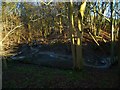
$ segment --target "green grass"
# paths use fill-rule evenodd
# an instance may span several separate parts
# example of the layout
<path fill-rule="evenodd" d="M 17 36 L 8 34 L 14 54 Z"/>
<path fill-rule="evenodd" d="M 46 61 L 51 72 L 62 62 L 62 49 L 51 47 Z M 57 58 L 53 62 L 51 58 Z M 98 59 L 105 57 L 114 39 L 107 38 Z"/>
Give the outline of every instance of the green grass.
<path fill-rule="evenodd" d="M 46 87 L 44 88 L 51 87 L 64 87 L 62 88 L 69 87 L 102 87 L 100 88 L 108 87 L 106 88 L 113 87 L 117 87 L 117 81 L 118 79 L 117 72 L 116 68 L 112 70 L 113 69 L 108 70 L 104 70 L 88 69 L 83 69 L 82 71 L 78 71 L 78 72 L 72 70 L 68 70 L 53 68 L 46 67 L 33 65 L 29 64 L 24 64 L 18 63 L 10 62 L 8 63 L 8 67 L 6 70 L 3 66 L 3 88 L 35 88 L 39 88 Z"/>

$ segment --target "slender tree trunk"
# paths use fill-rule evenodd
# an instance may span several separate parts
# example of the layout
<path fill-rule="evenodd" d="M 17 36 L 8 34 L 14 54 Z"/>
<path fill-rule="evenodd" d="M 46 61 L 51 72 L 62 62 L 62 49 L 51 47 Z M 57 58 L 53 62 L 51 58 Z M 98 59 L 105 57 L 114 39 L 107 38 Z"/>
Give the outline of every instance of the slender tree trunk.
<path fill-rule="evenodd" d="M 73 59 L 73 70 L 75 68 L 76 64 L 76 56 L 75 43 L 74 34 L 73 34 L 75 27 L 74 29 L 74 25 L 73 12 L 73 4 L 72 0 L 71 0 L 69 4 L 68 14 L 69 22 L 70 27 L 69 25 L 70 32 L 71 46 L 72 53 Z"/>
<path fill-rule="evenodd" d="M 3 48 L 3 44 L 4 43 L 0 42 L 0 69 L 2 65 L 2 56 Z M 2 31 L 3 33 L 2 23 L 1 18 L 0 21 L 0 41 L 2 41 Z"/>
<path fill-rule="evenodd" d="M 119 28 L 118 41 L 118 63 L 120 69 L 120 21 L 119 24 Z"/>
<path fill-rule="evenodd" d="M 0 41 L 2 41 L 3 37 L 3 24 L 7 24 L 6 25 L 9 23 L 5 21 L 7 21 L 7 15 L 6 17 L 5 12 L 5 8 L 6 7 L 2 6 L 2 10 L 3 14 L 2 12 L 2 18 L 0 20 Z M 0 63 L 2 66 L 2 61 L 3 63 L 5 68 L 7 68 L 7 63 L 6 59 L 3 60 L 3 54 L 1 54 L 0 57 L 1 60 Z M 3 42 L 0 42 L 0 52 L 4 52 L 4 49 Z M 4 22 L 6 23 L 4 23 L 2 21 L 5 17 L 6 19 Z M 6 30 L 6 26 L 5 29 Z M 6 35 L 6 31 L 5 32 Z"/>
<path fill-rule="evenodd" d="M 93 26 L 94 32 L 95 37 L 96 35 L 96 15 L 95 10 L 96 12 L 96 7 L 94 5 L 94 17 L 93 21 L 94 20 Z"/>
<path fill-rule="evenodd" d="M 97 25 L 96 36 L 99 36 L 100 32 L 100 22 L 99 18 L 100 20 L 100 15 L 97 14 L 97 21 L 98 19 Z M 100 11 L 100 1 L 98 0 L 98 6 L 97 7 L 99 13 Z M 96 11 L 97 11 L 97 10 L 96 9 Z"/>
<path fill-rule="evenodd" d="M 85 9 L 86 3 L 86 1 L 83 3 L 82 4 L 79 11 L 78 20 L 78 29 L 76 33 L 77 33 L 76 37 L 74 33 L 75 33 L 74 21 L 73 14 L 73 5 L 72 0 L 71 1 L 70 3 L 69 6 L 70 4 L 69 9 L 69 15 L 68 13 L 69 17 L 70 22 L 69 20 L 70 26 L 70 32 L 71 44 L 73 59 L 73 68 L 76 70 L 81 70 L 83 66 L 82 53 L 82 39 L 81 41 L 82 35 L 82 23 Z"/>
<path fill-rule="evenodd" d="M 77 54 L 77 61 L 76 59 L 77 63 L 77 67 L 79 70 L 82 69 L 83 64 L 82 55 L 82 39 L 81 41 L 82 35 L 82 17 L 81 19 L 79 15 L 78 17 L 78 28 L 79 30 L 77 32 L 77 38 L 78 36 L 77 41 L 77 48 L 76 46 Z M 79 14 L 80 14 L 80 13 L 79 12 Z"/>
<path fill-rule="evenodd" d="M 113 18 L 113 2 L 110 3 L 111 13 L 111 21 L 110 25 L 111 33 L 111 61 L 115 60 L 114 59 L 114 31 Z"/>
<path fill-rule="evenodd" d="M 85 0 L 80 7 L 80 9 L 78 15 L 78 24 L 77 37 L 78 37 L 77 40 L 77 47 L 76 48 L 77 52 L 76 57 L 77 55 L 77 61 L 76 59 L 77 63 L 77 69 L 79 70 L 83 68 L 83 64 L 82 51 L 82 35 L 83 25 L 82 25 L 84 14 L 85 9 L 86 5 L 86 0 Z"/>

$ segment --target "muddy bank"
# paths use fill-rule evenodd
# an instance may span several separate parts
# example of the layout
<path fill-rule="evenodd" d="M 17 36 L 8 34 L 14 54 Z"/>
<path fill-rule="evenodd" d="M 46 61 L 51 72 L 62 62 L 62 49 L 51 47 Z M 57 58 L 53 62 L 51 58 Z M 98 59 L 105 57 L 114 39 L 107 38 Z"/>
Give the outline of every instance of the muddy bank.
<path fill-rule="evenodd" d="M 31 63 L 41 65 L 56 67 L 63 68 L 72 68 L 73 66 L 72 56 L 70 46 L 70 44 L 60 44 L 44 45 L 30 45 L 32 46 L 25 44 L 24 45 L 20 45 L 18 49 L 16 50 L 16 54 L 10 57 L 12 60 L 16 60 L 24 63 Z M 110 60 L 110 56 L 106 56 L 105 54 L 101 54 L 101 55 L 98 53 L 94 51 L 92 47 L 95 47 L 91 45 L 85 45 L 84 43 L 83 48 L 83 54 L 84 66 L 86 66 L 96 68 L 108 68 L 112 65 L 112 61 Z"/>

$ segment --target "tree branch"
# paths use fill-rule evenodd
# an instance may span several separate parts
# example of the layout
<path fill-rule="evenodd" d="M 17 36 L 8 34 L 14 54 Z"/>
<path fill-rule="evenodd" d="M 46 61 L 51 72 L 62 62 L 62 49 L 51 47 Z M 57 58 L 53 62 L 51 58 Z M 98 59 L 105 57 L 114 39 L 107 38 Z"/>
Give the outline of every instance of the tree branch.
<path fill-rule="evenodd" d="M 0 42 L 1 44 L 13 31 L 22 26 L 24 25 L 18 25 L 20 26 L 16 26 L 14 29 L 10 30 Z"/>

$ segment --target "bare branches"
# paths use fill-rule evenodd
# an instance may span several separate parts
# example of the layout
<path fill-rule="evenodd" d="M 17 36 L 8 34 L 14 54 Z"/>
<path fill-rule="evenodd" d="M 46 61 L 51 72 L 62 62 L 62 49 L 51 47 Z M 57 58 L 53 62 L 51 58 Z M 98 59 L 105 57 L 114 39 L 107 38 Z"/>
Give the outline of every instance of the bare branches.
<path fill-rule="evenodd" d="M 18 25 L 20 26 L 16 26 L 14 29 L 10 30 L 0 42 L 1 43 L 14 31 L 18 28 L 24 25 Z"/>
<path fill-rule="evenodd" d="M 34 20 L 29 20 L 33 22 L 40 20 L 42 18 L 38 18 Z"/>
<path fill-rule="evenodd" d="M 47 3 L 41 0 L 39 1 L 41 2 L 46 5 L 46 6 L 50 4 L 53 0 L 51 0 Z"/>

